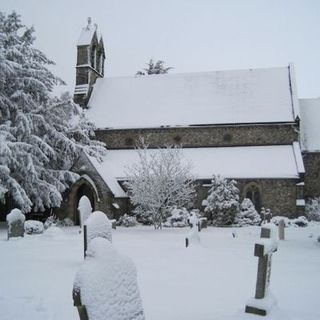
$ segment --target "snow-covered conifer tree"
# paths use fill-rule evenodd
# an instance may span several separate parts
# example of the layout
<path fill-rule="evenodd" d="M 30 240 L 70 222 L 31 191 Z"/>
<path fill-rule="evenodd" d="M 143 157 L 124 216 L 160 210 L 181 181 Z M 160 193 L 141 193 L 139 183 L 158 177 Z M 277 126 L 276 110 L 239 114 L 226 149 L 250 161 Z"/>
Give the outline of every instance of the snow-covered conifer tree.
<path fill-rule="evenodd" d="M 60 98 L 52 97 L 53 86 L 64 83 L 48 70 L 47 66 L 53 64 L 44 54 L 33 46 L 34 39 L 34 30 L 23 25 L 18 15 L 14 12 L 8 15 L 0 12 L 0 160 L 0 201 L 4 201 L 6 194 L 14 199 L 15 205 L 25 212 L 41 210 L 50 207 L 58 207 L 62 199 L 61 194 L 78 176 L 68 170 L 81 151 L 85 151 L 94 156 L 99 156 L 103 151 L 103 144 L 89 139 L 93 132 L 93 128 L 82 115 L 80 108 L 76 106 L 68 95 L 64 95 Z"/>
<path fill-rule="evenodd" d="M 173 69 L 173 67 L 165 67 L 165 62 L 161 60 L 159 60 L 155 63 L 151 58 L 147 64 L 147 68 L 144 68 L 143 71 L 138 71 L 136 74 L 136 76 L 148 75 L 161 74 L 167 74 L 169 70 Z"/>
<path fill-rule="evenodd" d="M 258 225 L 260 225 L 261 221 L 261 217 L 260 216 L 256 210 L 251 200 L 247 198 L 244 198 L 240 206 L 240 210 L 236 215 L 234 223 L 239 226 Z"/>
<path fill-rule="evenodd" d="M 224 178 L 219 175 L 214 175 L 212 181 L 211 187 L 208 192 L 207 203 L 205 210 L 205 212 L 210 213 L 213 225 L 220 226 L 231 225 L 234 221 L 235 216 L 239 209 L 239 190 L 236 185 L 236 181 Z"/>
<path fill-rule="evenodd" d="M 193 181 L 190 171 L 191 165 L 184 159 L 180 148 L 176 147 L 169 147 L 161 149 L 149 149 L 143 141 L 142 143 L 136 150 L 139 157 L 139 162 L 127 169 L 128 182 L 126 184 L 131 201 L 136 207 L 135 212 L 141 215 L 152 217 L 155 228 L 161 228 L 165 217 L 169 214 L 171 208 L 175 206 L 182 207 L 191 202 L 195 192 Z"/>

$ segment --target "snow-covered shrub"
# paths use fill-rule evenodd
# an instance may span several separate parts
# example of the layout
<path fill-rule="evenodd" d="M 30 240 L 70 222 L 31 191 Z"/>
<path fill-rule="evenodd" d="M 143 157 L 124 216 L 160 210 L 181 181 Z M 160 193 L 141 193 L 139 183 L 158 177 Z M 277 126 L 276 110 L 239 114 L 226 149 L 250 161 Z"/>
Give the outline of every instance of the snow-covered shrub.
<path fill-rule="evenodd" d="M 307 217 L 309 221 L 320 221 L 320 197 L 312 198 L 307 200 L 305 208 L 306 217 Z"/>
<path fill-rule="evenodd" d="M 20 209 L 15 208 L 6 216 L 6 220 L 8 224 L 8 239 L 11 237 L 23 237 L 24 235 L 24 229 L 25 217 L 22 213 Z"/>
<path fill-rule="evenodd" d="M 283 220 L 285 225 L 285 227 L 287 227 L 291 226 L 291 221 L 288 217 L 282 216 L 274 216 L 273 218 L 272 216 L 271 222 L 277 226 L 279 225 L 279 221 Z"/>
<path fill-rule="evenodd" d="M 260 225 L 261 221 L 261 217 L 260 216 L 256 210 L 251 200 L 245 197 L 240 206 L 240 211 L 237 212 L 234 222 L 235 225 L 240 226 Z"/>
<path fill-rule="evenodd" d="M 124 216 L 119 217 L 118 222 L 117 220 L 117 225 L 120 226 L 129 227 L 133 227 L 137 225 L 137 221 L 135 217 L 134 216 L 130 216 L 126 214 L 122 215 Z"/>
<path fill-rule="evenodd" d="M 87 219 L 85 223 L 87 227 L 87 237 L 88 243 L 93 239 L 99 237 L 107 239 L 111 242 L 112 242 L 112 224 L 105 213 L 101 211 L 94 211 Z"/>
<path fill-rule="evenodd" d="M 46 220 L 44 223 L 44 228 L 47 229 L 51 226 L 56 224 L 58 219 L 55 215 L 51 214 Z"/>
<path fill-rule="evenodd" d="M 61 227 L 69 227 L 74 226 L 74 222 L 69 218 L 67 218 L 69 217 L 65 218 L 62 220 L 57 220 L 56 225 L 56 226 Z"/>
<path fill-rule="evenodd" d="M 74 295 L 80 296 L 81 302 L 86 308 L 89 319 L 96 320 L 114 319 L 115 320 L 144 320 L 145 318 L 137 280 L 137 272 L 134 263 L 127 257 L 120 254 L 108 240 L 99 237 L 94 239 L 89 243 L 86 257 L 76 275 L 74 283 Z"/>
<path fill-rule="evenodd" d="M 188 225 L 188 220 L 190 216 L 190 215 L 186 208 L 182 208 L 182 209 L 175 207 L 171 210 L 169 218 L 168 216 L 166 220 L 166 221 L 163 225 L 166 227 L 187 227 Z"/>
<path fill-rule="evenodd" d="M 161 228 L 162 224 L 165 220 L 173 206 L 183 207 L 190 202 L 194 195 L 195 189 L 190 171 L 192 165 L 183 158 L 181 148 L 175 147 L 169 147 L 160 149 L 149 149 L 142 139 L 141 144 L 136 150 L 139 161 L 127 169 L 127 176 L 128 180 L 125 184 L 128 190 L 130 200 L 135 207 L 135 213 L 141 216 L 150 216 L 155 228 Z"/>
<path fill-rule="evenodd" d="M 305 216 L 301 216 L 297 218 L 291 220 L 291 224 L 296 226 L 299 227 L 304 227 L 308 226 L 308 221 L 306 217 Z"/>
<path fill-rule="evenodd" d="M 272 223 L 278 226 L 280 220 L 284 220 L 285 226 L 286 227 L 305 227 L 308 225 L 308 221 L 306 217 L 305 216 L 301 216 L 297 218 L 289 219 L 288 217 L 280 216 L 276 216 L 271 219 L 271 221 Z"/>
<path fill-rule="evenodd" d="M 42 222 L 34 220 L 27 220 L 24 225 L 25 232 L 30 235 L 33 234 L 42 234 L 44 230 L 44 226 Z"/>
<path fill-rule="evenodd" d="M 222 226 L 231 225 L 234 221 L 236 215 L 239 210 L 239 190 L 236 185 L 237 185 L 236 181 L 234 180 L 224 178 L 219 175 L 214 175 L 212 181 L 212 185 L 208 193 L 207 201 L 207 205 L 205 209 L 205 212 L 209 213 L 211 217 L 213 225 L 218 226 Z"/>
<path fill-rule="evenodd" d="M 82 196 L 79 201 L 78 205 L 78 209 L 80 218 L 80 226 L 82 226 L 85 222 L 86 220 L 92 212 L 92 208 L 91 203 L 88 197 L 84 196 Z"/>

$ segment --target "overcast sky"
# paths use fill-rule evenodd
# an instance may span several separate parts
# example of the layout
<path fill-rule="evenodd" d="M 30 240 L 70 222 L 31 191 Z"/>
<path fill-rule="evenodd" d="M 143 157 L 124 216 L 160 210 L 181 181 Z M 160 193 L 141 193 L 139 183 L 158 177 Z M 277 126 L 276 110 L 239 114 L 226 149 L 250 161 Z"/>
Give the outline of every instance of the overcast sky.
<path fill-rule="evenodd" d="M 104 0 L 0 0 L 0 10 L 8 13 L 14 10 L 22 15 L 22 21 L 29 26 L 34 25 L 36 32 L 36 46 L 56 62 L 55 73 L 66 81 L 68 90 L 73 91 L 75 79 L 76 44 L 82 27 L 86 26 L 88 16 L 92 17 L 93 22 L 98 24 L 98 31 L 102 33 L 106 49 L 106 77 L 134 75 L 137 70 L 142 69 L 147 61 L 151 58 L 164 60 L 168 66 L 174 66 L 174 73 L 264 67 L 284 66 L 291 62 L 295 65 L 299 97 L 320 97 L 320 0 Z"/>

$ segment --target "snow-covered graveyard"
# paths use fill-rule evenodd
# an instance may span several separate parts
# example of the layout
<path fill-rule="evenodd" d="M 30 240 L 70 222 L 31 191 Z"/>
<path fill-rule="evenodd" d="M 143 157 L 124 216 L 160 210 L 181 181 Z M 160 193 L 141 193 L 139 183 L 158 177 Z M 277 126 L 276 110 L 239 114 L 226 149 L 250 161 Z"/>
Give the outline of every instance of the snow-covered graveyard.
<path fill-rule="evenodd" d="M 320 244 L 316 241 L 320 231 L 320 223 L 310 223 L 306 228 L 289 227 L 285 229 L 286 240 L 278 242 L 278 250 L 273 256 L 270 289 L 277 302 L 271 313 L 265 317 L 244 313 L 245 305 L 254 295 L 256 280 L 258 259 L 254 256 L 254 245 L 260 238 L 260 227 L 226 228 L 207 227 L 200 232 L 201 244 L 185 247 L 185 238 L 189 228 L 165 228 L 161 230 L 155 230 L 150 226 L 138 226 L 130 228 L 119 227 L 112 231 L 113 246 L 121 253 L 132 258 L 137 270 L 139 287 L 146 319 L 151 320 L 201 319 L 238 320 L 243 319 L 302 320 L 315 320 L 320 318 L 319 298 L 320 278 Z M 25 234 L 24 238 L 14 238 L 7 241 L 7 229 L 3 223 L 0 231 L 1 273 L 0 300 L 1 320 L 31 319 L 36 320 L 64 320 L 79 319 L 76 308 L 73 306 L 72 293 L 74 278 L 83 260 L 83 234 L 79 233 L 79 227 L 48 228 L 43 234 L 31 235 Z"/>

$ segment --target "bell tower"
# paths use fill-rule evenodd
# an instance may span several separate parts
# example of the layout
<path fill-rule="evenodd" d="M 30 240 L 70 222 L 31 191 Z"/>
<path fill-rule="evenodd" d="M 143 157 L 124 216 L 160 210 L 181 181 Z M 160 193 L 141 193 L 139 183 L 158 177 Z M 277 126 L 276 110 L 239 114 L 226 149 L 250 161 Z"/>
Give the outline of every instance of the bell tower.
<path fill-rule="evenodd" d="M 97 78 L 104 78 L 104 70 L 105 54 L 102 36 L 98 37 L 97 28 L 96 24 L 92 25 L 92 21 L 89 17 L 87 26 L 83 28 L 77 43 L 77 53 L 76 76 L 76 84 L 74 94 L 74 101 L 84 108 L 86 108 L 95 82 Z"/>

